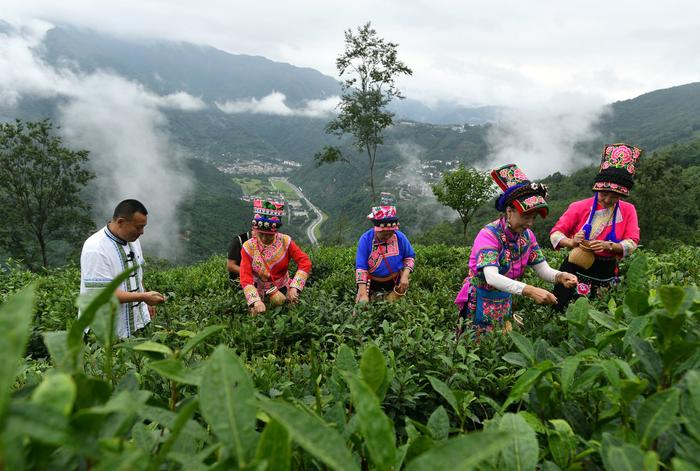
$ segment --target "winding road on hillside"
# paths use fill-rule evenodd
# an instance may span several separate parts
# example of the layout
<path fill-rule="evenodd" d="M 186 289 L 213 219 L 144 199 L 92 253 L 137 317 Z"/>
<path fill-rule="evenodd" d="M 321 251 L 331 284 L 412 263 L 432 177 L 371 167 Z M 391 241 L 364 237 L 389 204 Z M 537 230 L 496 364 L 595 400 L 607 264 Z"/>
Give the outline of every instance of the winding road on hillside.
<path fill-rule="evenodd" d="M 273 180 L 280 181 L 292 188 L 298 196 L 300 200 L 305 201 L 309 208 L 317 216 L 311 223 L 306 230 L 307 236 L 311 244 L 315 246 L 319 246 L 318 240 L 315 235 L 315 230 L 323 221 L 323 215 L 319 208 L 312 204 L 308 198 L 306 198 L 300 188 L 288 181 L 287 177 L 269 177 L 270 183 L 274 186 Z"/>

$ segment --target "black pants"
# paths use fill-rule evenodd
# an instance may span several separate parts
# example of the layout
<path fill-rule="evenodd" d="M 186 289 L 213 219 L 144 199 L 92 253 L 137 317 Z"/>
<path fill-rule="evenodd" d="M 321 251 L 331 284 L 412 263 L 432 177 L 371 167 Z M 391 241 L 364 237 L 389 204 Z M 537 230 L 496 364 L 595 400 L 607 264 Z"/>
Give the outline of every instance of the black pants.
<path fill-rule="evenodd" d="M 585 294 L 586 286 L 578 286 L 571 288 L 567 288 L 562 284 L 555 284 L 553 292 L 559 302 L 553 308 L 561 313 L 565 312 L 570 302 L 575 299 L 584 295 L 591 297 L 595 296 L 599 288 L 610 286 L 616 282 L 617 278 L 617 259 L 613 258 L 596 258 L 592 266 L 588 269 L 584 269 L 570 262 L 566 257 L 559 270 L 565 272 L 575 274 L 580 284 L 588 285 L 589 292 Z"/>
<path fill-rule="evenodd" d="M 385 281 L 380 281 L 370 280 L 368 292 L 369 295 L 376 294 L 382 292 L 389 292 L 393 291 L 397 283 L 398 277 Z"/>

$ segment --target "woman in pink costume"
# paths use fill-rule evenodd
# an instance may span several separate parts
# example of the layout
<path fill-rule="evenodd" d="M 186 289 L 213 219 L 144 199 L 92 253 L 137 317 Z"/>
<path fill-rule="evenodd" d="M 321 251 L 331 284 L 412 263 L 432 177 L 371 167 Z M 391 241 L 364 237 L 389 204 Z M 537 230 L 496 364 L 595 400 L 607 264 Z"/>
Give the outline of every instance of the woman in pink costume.
<path fill-rule="evenodd" d="M 621 199 L 628 197 L 634 184 L 635 166 L 643 151 L 639 148 L 622 143 L 607 145 L 603 148 L 600 170 L 595 179 L 593 187 L 594 196 L 571 204 L 552 229 L 550 233 L 550 240 L 555 249 L 567 248 L 574 249 L 583 243 L 593 251 L 595 259 L 588 269 L 571 262 L 568 255 L 560 269 L 576 275 L 579 281 L 575 287 L 560 285 L 555 286 L 554 293 L 558 300 L 556 309 L 563 312 L 574 297 L 594 295 L 599 287 L 609 287 L 617 282 L 618 268 L 618 260 L 631 254 L 638 246 L 640 235 L 636 210 L 632 204 Z"/>
<path fill-rule="evenodd" d="M 474 241 L 469 260 L 469 273 L 455 301 L 460 308 L 460 332 L 464 321 L 478 333 L 492 330 L 496 326 L 502 327 L 504 332 L 511 330 L 512 294 L 528 296 L 539 304 L 554 304 L 558 301 L 551 292 L 519 281 L 528 266 L 532 267 L 540 278 L 549 282 L 560 282 L 567 286 L 574 286 L 577 282 L 575 275 L 554 270 L 548 265 L 531 228 L 538 214 L 545 218 L 548 212 L 548 206 L 546 202 L 547 188 L 543 185 L 531 182 L 514 163 L 491 171 L 491 176 L 503 192 L 496 201 L 496 209 L 501 212 L 501 217 L 482 228 Z"/>

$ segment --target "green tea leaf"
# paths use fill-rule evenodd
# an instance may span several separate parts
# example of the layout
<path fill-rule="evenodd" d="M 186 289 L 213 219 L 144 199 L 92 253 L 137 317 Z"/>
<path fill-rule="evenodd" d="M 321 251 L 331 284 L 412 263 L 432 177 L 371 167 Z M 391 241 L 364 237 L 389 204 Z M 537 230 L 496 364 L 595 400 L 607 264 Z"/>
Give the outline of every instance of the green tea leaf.
<path fill-rule="evenodd" d="M 68 417 L 55 409 L 44 404 L 31 403 L 13 403 L 10 407 L 7 422 L 7 428 L 13 430 L 13 433 L 29 436 L 33 439 L 43 443 L 59 446 L 66 446 L 70 447 L 75 445 L 73 438 L 75 432 L 71 429 Z"/>
<path fill-rule="evenodd" d="M 598 350 L 601 351 L 608 345 L 616 342 L 624 337 L 627 331 L 626 326 L 621 328 L 604 332 L 604 333 L 596 335 L 595 343 Z"/>
<path fill-rule="evenodd" d="M 606 445 L 604 441 L 601 453 L 605 469 L 620 471 L 639 471 L 644 469 L 644 453 L 639 447 L 629 444 L 624 444 L 621 446 Z"/>
<path fill-rule="evenodd" d="M 81 309 L 80 315 L 77 319 L 71 326 L 68 337 L 68 347 L 72 352 L 79 351 L 82 343 L 82 337 L 86 328 L 91 324 L 99 308 L 108 303 L 123 281 L 124 281 L 139 267 L 133 266 L 116 277 L 103 289 L 95 295 L 90 297 L 90 301 L 84 309 Z"/>
<path fill-rule="evenodd" d="M 216 333 L 224 329 L 226 327 L 223 325 L 211 325 L 206 327 L 188 340 L 185 344 L 181 350 L 180 355 L 184 357 L 188 353 L 207 338 Z"/>
<path fill-rule="evenodd" d="M 573 303 L 569 305 L 565 314 L 568 322 L 578 327 L 584 327 L 588 318 L 588 310 L 590 309 L 590 305 L 586 297 L 580 297 Z"/>
<path fill-rule="evenodd" d="M 576 371 L 579 365 L 581 360 L 577 357 L 567 357 L 564 361 L 561 366 L 561 374 L 560 378 L 562 391 L 566 398 L 573 383 Z"/>
<path fill-rule="evenodd" d="M 505 411 L 508 406 L 520 400 L 522 396 L 529 392 L 532 387 L 537 383 L 543 374 L 543 371 L 538 368 L 528 368 L 518 379 L 512 388 L 510 393 L 506 401 L 501 407 L 501 411 Z"/>
<path fill-rule="evenodd" d="M 534 347 L 531 341 L 527 338 L 515 331 L 511 331 L 509 335 L 520 352 L 529 362 L 529 366 L 535 363 L 535 354 Z"/>
<path fill-rule="evenodd" d="M 636 338 L 634 337 L 644 338 L 643 332 L 649 324 L 652 319 L 650 315 L 646 315 L 633 318 L 629 324 L 625 335 L 622 342 L 626 345 L 631 345 L 631 339 Z"/>
<path fill-rule="evenodd" d="M 266 471 L 289 471 L 291 464 L 291 443 L 289 435 L 285 427 L 275 420 L 271 420 L 265 427 L 261 435 L 256 452 L 256 459 L 259 461 L 265 460 L 267 463 Z"/>
<path fill-rule="evenodd" d="M 658 471 L 660 462 L 658 454 L 654 451 L 649 451 L 645 452 L 644 459 L 644 464 L 643 471 Z"/>
<path fill-rule="evenodd" d="M 538 462 L 539 450 L 538 442 L 535 432 L 525 420 L 520 415 L 509 413 L 505 413 L 499 422 L 499 430 L 505 432 L 511 432 L 511 437 L 508 441 L 508 445 L 502 450 L 501 455 L 506 469 L 519 471 L 524 470 L 534 470 Z"/>
<path fill-rule="evenodd" d="M 568 468 L 573 458 L 576 448 L 576 437 L 568 422 L 561 419 L 554 419 L 549 421 L 554 429 L 547 429 L 548 446 L 553 459 L 556 464 L 563 469 Z"/>
<path fill-rule="evenodd" d="M 519 367 L 526 368 L 531 365 L 531 362 L 528 362 L 526 358 L 520 353 L 514 352 L 509 352 L 502 356 L 504 361 Z"/>
<path fill-rule="evenodd" d="M 668 313 L 673 317 L 677 314 L 680 307 L 684 302 L 687 293 L 682 288 L 675 286 L 660 286 L 657 290 L 658 297 Z"/>
<path fill-rule="evenodd" d="M 2 424 L 10 399 L 10 393 L 15 380 L 20 362 L 24 354 L 29 335 L 32 316 L 35 287 L 30 285 L 8 299 L 0 308 L 0 357 L 3 361 L 0 361 L 0 425 Z"/>
<path fill-rule="evenodd" d="M 679 402 L 680 392 L 676 387 L 658 392 L 648 397 L 640 406 L 637 412 L 636 422 L 636 431 L 644 443 L 648 444 L 659 436 L 678 420 L 676 416 L 679 408 Z"/>
<path fill-rule="evenodd" d="M 642 292 L 647 290 L 647 271 L 648 263 L 646 255 L 642 254 L 633 260 L 628 269 L 626 276 L 626 282 L 628 290 L 632 290 Z"/>
<path fill-rule="evenodd" d="M 576 378 L 571 388 L 571 392 L 587 392 L 595 383 L 600 375 L 604 373 L 603 367 L 596 363 L 594 363 L 584 369 L 582 373 Z"/>
<path fill-rule="evenodd" d="M 614 360 L 604 360 L 599 363 L 602 368 L 603 368 L 605 375 L 608 380 L 614 391 L 619 391 L 620 383 L 620 371 L 617 364 Z"/>
<path fill-rule="evenodd" d="M 166 440 L 161 446 L 156 456 L 151 461 L 149 468 L 154 471 L 159 469 L 160 465 L 164 462 L 167 456 L 186 425 L 199 405 L 196 399 L 185 404 L 178 412 L 174 423 L 171 428 Z"/>
<path fill-rule="evenodd" d="M 461 417 L 461 411 L 457 400 L 453 392 L 445 383 L 438 379 L 432 376 L 426 375 L 433 388 L 450 404 L 457 415 Z"/>
<path fill-rule="evenodd" d="M 243 467 L 251 461 L 257 439 L 255 430 L 256 416 L 256 409 L 254 401 L 254 389 L 253 384 L 240 358 L 225 346 L 218 346 L 205 366 L 199 390 L 200 409 L 204 417 L 221 441 L 236 457 L 239 467 Z"/>
<path fill-rule="evenodd" d="M 376 393 L 378 393 L 384 384 L 387 378 L 387 371 L 386 362 L 379 348 L 375 344 L 370 344 L 365 350 L 361 358 L 360 367 L 362 378 L 367 385 Z"/>
<path fill-rule="evenodd" d="M 631 316 L 641 316 L 646 314 L 651 308 L 649 304 L 647 291 L 640 291 L 631 289 L 626 292 L 623 303 L 623 306 L 626 313 Z"/>
<path fill-rule="evenodd" d="M 602 326 L 610 330 L 617 330 L 619 327 L 618 323 L 615 321 L 614 317 L 608 314 L 598 311 L 594 309 L 588 309 L 588 316 L 597 323 Z"/>
<path fill-rule="evenodd" d="M 437 441 L 441 441 L 447 439 L 449 434 L 449 426 L 450 428 L 449 418 L 447 413 L 443 406 L 439 406 L 431 415 L 428 421 L 427 426 L 433 439 Z"/>
<path fill-rule="evenodd" d="M 347 345 L 344 344 L 339 347 L 336 357 L 335 362 L 335 367 L 341 371 L 345 371 L 353 373 L 353 374 L 357 372 L 359 367 L 352 351 Z"/>
<path fill-rule="evenodd" d="M 54 331 L 52 332 L 44 332 L 43 335 L 44 342 L 49 352 L 54 365 L 59 370 L 63 372 L 72 372 L 71 367 L 69 353 L 67 346 L 68 331 Z"/>
<path fill-rule="evenodd" d="M 658 383 L 661 377 L 663 366 L 662 361 L 659 355 L 649 342 L 634 337 L 630 339 L 630 343 L 643 368 L 648 375 Z"/>
<path fill-rule="evenodd" d="M 65 373 L 55 373 L 53 374 L 48 374 L 34 391 L 31 398 L 32 402 L 43 405 L 54 410 L 66 416 L 70 415 L 77 396 L 77 387 L 72 377 Z"/>
<path fill-rule="evenodd" d="M 541 421 L 539 417 L 531 412 L 525 411 L 519 411 L 517 415 L 521 416 L 536 433 L 546 433 L 546 428 L 542 421 Z"/>
<path fill-rule="evenodd" d="M 76 410 L 84 409 L 105 403 L 109 400 L 112 393 L 112 388 L 110 383 L 101 379 L 90 377 L 82 373 L 76 373 L 72 376 L 77 388 L 77 395 L 75 405 Z"/>
<path fill-rule="evenodd" d="M 286 428 L 292 440 L 313 456 L 334 470 L 341 471 L 351 471 L 360 470 L 359 466 L 346 446 L 344 440 L 337 431 L 330 427 L 319 418 L 308 412 L 297 408 L 285 402 L 260 398 L 259 404 L 262 409 Z"/>
<path fill-rule="evenodd" d="M 201 381 L 202 370 L 193 370 L 186 367 L 180 360 L 170 359 L 165 359 L 148 363 L 148 367 L 164 377 L 173 381 L 184 384 L 199 385 Z"/>
<path fill-rule="evenodd" d="M 685 377 L 685 381 L 687 386 L 686 390 L 685 399 L 682 403 L 681 410 L 681 415 L 684 419 L 685 425 L 692 436 L 700 443 L 700 373 L 696 370 L 690 370 Z"/>
<path fill-rule="evenodd" d="M 143 405 L 139 410 L 139 416 L 147 421 L 161 425 L 171 430 L 175 428 L 177 421 L 177 414 L 171 410 L 149 405 Z M 196 442 L 203 442 L 209 439 L 209 434 L 200 423 L 194 420 L 186 421 L 181 437 L 181 440 L 186 437 L 191 441 Z"/>
<path fill-rule="evenodd" d="M 375 467 L 381 470 L 387 470 L 392 468 L 396 459 L 396 441 L 393 423 L 384 413 L 377 397 L 369 386 L 363 381 L 351 374 L 346 373 L 344 377 L 350 388 L 352 399 L 360 421 L 360 426 L 365 444 L 369 452 L 370 457 Z"/>
<path fill-rule="evenodd" d="M 174 357 L 174 352 L 168 346 L 152 341 L 147 341 L 140 343 L 133 347 L 133 350 L 140 351 L 159 353 L 164 354 L 169 357 Z"/>
<path fill-rule="evenodd" d="M 432 471 L 439 470 L 462 471 L 472 470 L 483 461 L 497 454 L 510 444 L 511 433 L 491 431 L 487 432 L 475 432 L 458 436 L 436 445 L 407 463 L 406 471 Z"/>

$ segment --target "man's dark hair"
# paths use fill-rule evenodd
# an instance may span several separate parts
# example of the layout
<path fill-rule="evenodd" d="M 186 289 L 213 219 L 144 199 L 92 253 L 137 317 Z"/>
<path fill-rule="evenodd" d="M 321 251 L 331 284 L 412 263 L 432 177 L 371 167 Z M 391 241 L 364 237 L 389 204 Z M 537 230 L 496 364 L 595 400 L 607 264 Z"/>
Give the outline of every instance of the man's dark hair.
<path fill-rule="evenodd" d="M 131 219 L 136 212 L 142 213 L 143 215 L 147 215 L 148 211 L 142 203 L 137 200 L 132 199 L 128 199 L 122 201 L 115 207 L 113 215 L 113 220 L 120 218 Z"/>

